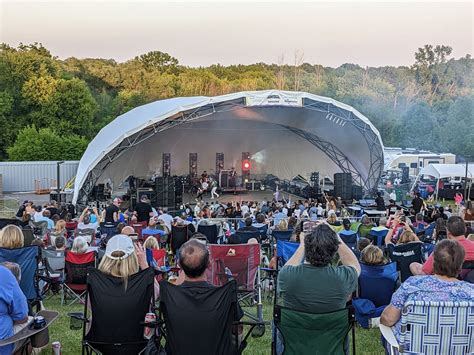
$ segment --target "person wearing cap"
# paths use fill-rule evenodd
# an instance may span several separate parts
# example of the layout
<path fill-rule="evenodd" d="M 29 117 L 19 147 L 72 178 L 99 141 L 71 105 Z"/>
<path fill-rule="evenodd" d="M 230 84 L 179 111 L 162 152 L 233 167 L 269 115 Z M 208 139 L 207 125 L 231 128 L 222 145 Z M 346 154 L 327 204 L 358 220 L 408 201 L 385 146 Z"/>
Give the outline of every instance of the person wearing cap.
<path fill-rule="evenodd" d="M 123 279 L 125 289 L 127 286 L 128 278 L 136 273 L 149 267 L 147 261 L 145 249 L 140 243 L 134 243 L 131 238 L 123 234 L 119 234 L 114 236 L 108 241 L 104 255 L 100 263 L 98 268 L 102 273 Z"/>
<path fill-rule="evenodd" d="M 134 214 L 137 218 L 137 222 L 145 222 L 146 220 L 147 224 L 151 216 L 152 218 L 153 216 L 153 211 L 149 200 L 147 195 L 142 195 L 139 203 L 136 204 Z"/>

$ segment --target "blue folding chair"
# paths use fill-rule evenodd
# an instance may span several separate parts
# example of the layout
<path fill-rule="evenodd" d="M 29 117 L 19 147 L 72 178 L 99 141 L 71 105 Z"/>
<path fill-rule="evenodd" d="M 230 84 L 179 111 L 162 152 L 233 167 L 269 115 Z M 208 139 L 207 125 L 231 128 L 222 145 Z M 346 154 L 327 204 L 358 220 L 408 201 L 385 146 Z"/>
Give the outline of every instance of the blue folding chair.
<path fill-rule="evenodd" d="M 38 281 L 39 276 L 38 273 L 38 265 L 40 254 L 39 246 L 29 246 L 27 247 L 12 249 L 0 248 L 0 262 L 11 262 L 16 263 L 20 266 L 21 274 L 20 287 L 27 299 L 30 307 L 37 306 L 39 312 L 39 302 L 41 299 L 41 294 L 39 290 Z"/>
<path fill-rule="evenodd" d="M 425 238 L 429 238 L 432 239 L 434 230 L 435 228 L 435 222 L 434 222 L 430 224 L 425 228 L 425 232 L 424 234 Z"/>
<path fill-rule="evenodd" d="M 277 252 L 277 257 L 279 265 L 283 266 L 293 255 L 296 251 L 300 243 L 296 242 L 281 240 L 277 240 L 277 246 L 276 244 Z"/>
<path fill-rule="evenodd" d="M 385 238 L 388 233 L 388 229 L 380 229 L 380 230 L 373 228 L 369 233 L 369 235 L 367 236 L 371 237 L 374 243 L 374 245 L 378 246 L 382 246 L 385 244 L 384 241 Z"/>
<path fill-rule="evenodd" d="M 356 232 L 349 230 L 342 230 L 339 234 L 340 237 L 345 244 L 353 251 L 355 251 L 357 246 L 358 235 L 357 232 Z"/>
<path fill-rule="evenodd" d="M 256 227 L 259 232 L 260 240 L 264 240 L 267 239 L 268 227 L 268 225 L 265 225 L 261 227 Z"/>
<path fill-rule="evenodd" d="M 292 230 L 282 231 L 277 230 L 273 230 L 272 232 L 272 236 L 278 241 L 280 240 L 289 241 L 291 237 L 292 233 Z"/>
<path fill-rule="evenodd" d="M 356 313 L 356 319 L 362 327 L 369 328 L 369 319 L 379 317 L 386 306 L 390 304 L 391 298 L 398 285 L 398 271 L 396 261 L 385 265 L 372 266 L 361 263 L 361 273 L 359 277 L 359 297 L 353 303 Z"/>

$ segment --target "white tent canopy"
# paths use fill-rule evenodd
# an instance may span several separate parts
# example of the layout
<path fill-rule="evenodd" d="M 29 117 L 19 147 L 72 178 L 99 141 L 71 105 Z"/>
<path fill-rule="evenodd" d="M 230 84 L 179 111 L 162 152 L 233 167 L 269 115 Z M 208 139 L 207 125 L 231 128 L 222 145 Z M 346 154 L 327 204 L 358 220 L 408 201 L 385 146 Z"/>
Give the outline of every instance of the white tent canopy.
<path fill-rule="evenodd" d="M 466 164 L 430 164 L 420 170 L 419 176 L 425 175 L 434 177 L 438 179 L 457 177 L 465 177 L 466 171 Z M 472 178 L 474 175 L 474 165 L 468 165 L 468 178 Z"/>
<path fill-rule="evenodd" d="M 189 153 L 198 153 L 198 169 L 212 172 L 215 165 L 216 153 L 225 153 L 225 167 L 235 166 L 238 173 L 243 152 L 250 152 L 252 159 L 252 174 L 273 174 L 282 179 L 288 179 L 298 174 L 309 176 L 312 171 L 318 171 L 322 175 L 332 176 L 335 172 L 350 172 L 357 184 L 368 190 L 376 187 L 383 168 L 383 145 L 379 133 L 366 117 L 351 107 L 335 100 L 306 93 L 271 90 L 267 91 L 243 92 L 213 97 L 184 97 L 162 100 L 138 107 L 118 117 L 102 129 L 90 143 L 79 164 L 74 189 L 73 203 L 85 203 L 95 184 L 110 180 L 117 186 L 129 176 L 148 176 L 161 173 L 162 153 L 171 153 L 171 175 L 187 175 L 189 171 Z"/>

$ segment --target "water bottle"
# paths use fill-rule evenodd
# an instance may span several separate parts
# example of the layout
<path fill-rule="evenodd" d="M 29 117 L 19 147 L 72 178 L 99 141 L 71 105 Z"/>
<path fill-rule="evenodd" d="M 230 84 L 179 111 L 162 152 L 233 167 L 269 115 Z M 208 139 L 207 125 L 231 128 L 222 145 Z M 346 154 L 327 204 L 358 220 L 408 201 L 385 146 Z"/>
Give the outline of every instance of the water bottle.
<path fill-rule="evenodd" d="M 225 267 L 225 273 L 228 279 L 228 281 L 230 281 L 234 280 L 231 270 L 227 267 Z"/>

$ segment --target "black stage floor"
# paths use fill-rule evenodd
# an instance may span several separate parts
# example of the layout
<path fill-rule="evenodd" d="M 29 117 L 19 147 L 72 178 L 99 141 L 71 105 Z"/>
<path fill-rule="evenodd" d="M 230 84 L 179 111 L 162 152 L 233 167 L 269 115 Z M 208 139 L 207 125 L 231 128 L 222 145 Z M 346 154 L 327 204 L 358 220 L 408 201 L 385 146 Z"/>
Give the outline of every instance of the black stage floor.
<path fill-rule="evenodd" d="M 202 200 L 205 202 L 210 202 L 217 201 L 221 203 L 236 202 L 240 202 L 257 201 L 259 202 L 264 200 L 268 201 L 272 201 L 274 197 L 274 192 L 270 190 L 264 191 L 249 191 L 239 192 L 235 194 L 228 192 L 222 194 L 217 198 L 213 200 L 209 191 L 204 195 Z M 293 202 L 304 198 L 285 192 L 279 192 L 279 201 L 285 200 L 286 202 L 290 198 L 292 203 Z M 196 204 L 195 196 L 188 193 L 183 193 L 183 203 Z"/>

